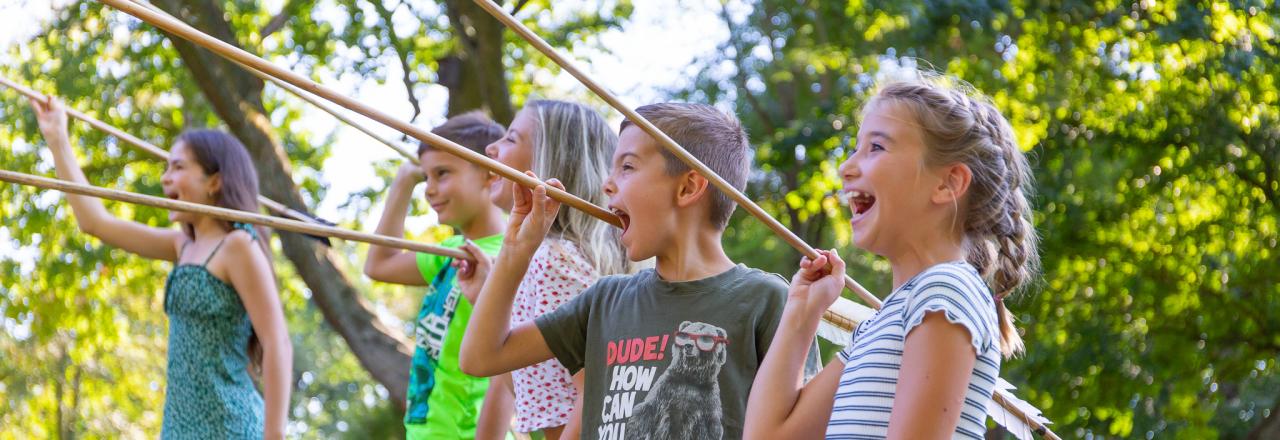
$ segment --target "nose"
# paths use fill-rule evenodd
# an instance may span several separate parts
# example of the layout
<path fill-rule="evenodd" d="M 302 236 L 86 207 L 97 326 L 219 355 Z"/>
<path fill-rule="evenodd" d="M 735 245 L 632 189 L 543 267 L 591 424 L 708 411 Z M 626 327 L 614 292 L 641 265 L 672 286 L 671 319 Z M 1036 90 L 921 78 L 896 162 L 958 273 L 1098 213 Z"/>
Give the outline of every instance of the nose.
<path fill-rule="evenodd" d="M 858 162 L 860 160 L 859 156 L 856 152 L 848 156 L 848 158 L 839 165 L 838 171 L 843 181 L 848 181 L 861 175 L 861 171 Z"/>
<path fill-rule="evenodd" d="M 486 146 L 484 151 L 485 151 L 486 156 L 491 157 L 489 158 L 497 159 L 498 150 L 497 145 L 497 141 Z"/>
<path fill-rule="evenodd" d="M 612 173 L 610 173 L 606 178 L 603 186 L 603 190 L 607 197 L 614 197 L 617 192 Z"/>

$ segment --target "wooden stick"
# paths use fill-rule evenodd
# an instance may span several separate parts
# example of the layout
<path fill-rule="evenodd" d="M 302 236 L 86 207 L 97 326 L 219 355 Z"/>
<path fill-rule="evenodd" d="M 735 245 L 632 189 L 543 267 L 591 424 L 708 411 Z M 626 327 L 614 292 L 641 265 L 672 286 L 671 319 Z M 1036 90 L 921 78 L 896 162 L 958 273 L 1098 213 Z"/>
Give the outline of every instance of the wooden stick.
<path fill-rule="evenodd" d="M 475 2 L 576 78 L 596 94 L 607 102 L 689 166 L 699 172 L 713 184 L 796 249 L 812 259 L 818 256 L 816 251 L 761 208 L 660 130 L 646 119 L 625 105 L 614 95 L 589 77 L 533 32 L 490 0 L 475 0 Z M 1041 432 L 1044 437 L 1057 440 L 1057 436 L 1045 426 L 1022 412 L 1006 398 L 1004 390 L 998 390 L 993 396 L 994 400 L 1002 406 L 1022 416 L 1029 425 Z M 845 286 L 857 294 L 863 301 L 877 309 L 882 308 L 882 302 L 849 276 L 845 274 Z M 850 330 L 856 328 L 856 322 L 842 314 L 827 310 L 823 318 L 827 321 Z"/>
<path fill-rule="evenodd" d="M 624 104 L 614 95 L 584 73 L 533 32 L 490 0 L 475 0 L 475 2 L 576 78 L 596 94 L 655 139 L 666 149 L 710 181 L 713 185 L 731 198 L 740 206 L 762 222 L 791 246 L 810 258 L 815 258 L 819 255 L 815 250 L 728 182 L 717 174 L 660 130 L 649 121 Z M 880 300 L 846 274 L 845 279 L 845 286 L 857 294 L 864 302 L 878 309 L 882 304 Z M 848 322 L 847 318 L 833 316 L 833 323 Z"/>
<path fill-rule="evenodd" d="M 142 151 L 167 162 L 169 157 L 168 152 L 155 145 L 72 108 L 66 107 L 65 109 L 68 114 L 87 123 L 91 126 L 118 138 Z M 259 194 L 258 201 L 272 211 L 298 220 L 310 223 L 317 223 L 314 218 L 290 208 Z M 43 102 L 47 101 L 48 97 L 22 85 L 0 76 L 0 84 L 12 89 L 29 98 Z"/>
<path fill-rule="evenodd" d="M 0 180 L 7 182 L 118 201 L 207 216 L 222 220 L 260 225 L 276 229 L 311 235 L 331 237 L 461 259 L 470 258 L 464 251 L 425 244 L 383 235 L 365 233 L 327 226 L 225 208 L 170 199 L 99 187 L 5 170 L 0 170 Z"/>
<path fill-rule="evenodd" d="M 473 164 L 483 167 L 500 176 L 527 188 L 535 188 L 545 183 L 497 161 L 394 117 L 379 110 L 268 62 L 241 49 L 203 33 L 180 21 L 153 11 L 130 0 L 101 0 L 102 2 L 164 30 L 169 33 L 192 42 L 222 56 L 253 68 L 268 75 L 278 78 L 312 94 L 339 105 L 450 153 Z M 554 187 L 546 186 L 548 195 L 566 205 L 583 211 L 599 219 L 618 227 L 622 226 L 621 220 L 609 211 Z"/>
<path fill-rule="evenodd" d="M 360 131 L 368 136 L 392 149 L 401 156 L 415 164 L 419 163 L 418 158 L 396 143 L 377 134 L 343 114 L 321 102 L 309 94 L 285 82 L 264 73 L 233 59 L 227 58 L 233 63 L 239 66 L 260 79 L 270 82 L 283 90 L 287 91 L 331 115 L 340 121 Z M 131 0 L 135 3 L 147 8 L 155 13 L 163 15 L 175 20 L 179 20 L 171 14 L 147 2 L 140 0 Z"/>

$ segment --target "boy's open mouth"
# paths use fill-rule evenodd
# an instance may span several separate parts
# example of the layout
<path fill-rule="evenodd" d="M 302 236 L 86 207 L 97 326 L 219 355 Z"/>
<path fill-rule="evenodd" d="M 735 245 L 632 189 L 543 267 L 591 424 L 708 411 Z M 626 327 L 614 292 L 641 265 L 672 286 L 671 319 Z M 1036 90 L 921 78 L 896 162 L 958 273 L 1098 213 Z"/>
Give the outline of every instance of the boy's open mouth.
<path fill-rule="evenodd" d="M 625 234 L 629 226 L 630 218 L 628 214 L 624 211 L 620 209 L 615 207 L 611 207 L 612 213 L 617 216 L 620 220 L 622 224 L 622 229 Z"/>
<path fill-rule="evenodd" d="M 865 214 L 875 204 L 876 198 L 870 194 L 859 190 L 847 190 L 844 195 L 855 215 L 860 215 Z"/>

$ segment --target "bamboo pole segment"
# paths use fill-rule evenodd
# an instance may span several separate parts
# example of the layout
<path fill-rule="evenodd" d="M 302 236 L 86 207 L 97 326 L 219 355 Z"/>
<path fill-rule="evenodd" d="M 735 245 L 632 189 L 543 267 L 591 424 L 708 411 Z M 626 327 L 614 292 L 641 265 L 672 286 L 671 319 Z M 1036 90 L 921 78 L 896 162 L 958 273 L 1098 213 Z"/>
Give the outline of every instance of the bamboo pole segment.
<path fill-rule="evenodd" d="M 556 63 L 652 137 L 658 140 L 660 144 L 706 178 L 713 184 L 796 249 L 812 259 L 817 256 L 816 251 L 752 201 L 660 130 L 649 121 L 621 102 L 617 97 L 584 73 L 542 39 L 491 0 L 474 0 L 477 4 Z M 1004 408 L 1018 415 L 1036 432 L 1046 438 L 1058 440 L 1057 435 L 1012 403 L 1004 390 L 997 390 L 993 395 L 993 400 Z M 863 301 L 877 309 L 882 308 L 882 302 L 849 276 L 845 274 L 845 286 L 857 294 Z M 824 320 L 851 330 L 856 327 L 854 320 L 842 313 L 829 310 L 824 313 Z"/>
<path fill-rule="evenodd" d="M 115 127 L 72 108 L 66 107 L 65 111 L 71 116 L 85 122 L 91 126 L 122 140 L 127 144 L 131 145 L 159 159 L 167 161 L 169 157 L 168 152 L 155 145 L 134 136 Z M 298 220 L 310 223 L 317 223 L 313 217 L 297 211 L 259 194 L 258 201 L 272 211 Z M 48 97 L 20 84 L 14 82 L 4 77 L 0 77 L 0 84 L 12 89 L 29 98 L 39 101 L 46 101 Z"/>
<path fill-rule="evenodd" d="M 419 163 L 418 158 L 398 144 L 381 136 L 345 115 L 323 103 L 311 95 L 292 85 L 264 73 L 233 59 L 227 59 L 262 80 L 270 82 L 276 86 L 296 96 L 327 113 L 344 123 L 354 128 L 395 151 L 399 155 L 415 164 Z M 130 0 L 156 13 L 177 20 L 173 15 L 147 2 L 140 0 Z"/>
<path fill-rule="evenodd" d="M 464 251 L 425 244 L 378 234 L 372 234 L 242 211 L 99 187 L 5 170 L 0 170 L 0 181 L 88 196 L 208 216 L 222 220 L 260 225 L 279 230 L 294 232 L 310 235 L 331 237 L 461 259 L 470 258 Z"/>
<path fill-rule="evenodd" d="M 377 109 L 268 62 L 243 50 L 201 32 L 178 20 L 155 12 L 130 0 L 101 0 L 102 2 L 172 34 L 196 44 L 224 57 L 248 66 L 268 75 L 278 78 L 312 94 L 339 105 L 450 153 L 475 165 L 483 167 L 500 176 L 528 188 L 535 188 L 545 183 L 508 166 L 409 123 L 398 119 Z M 550 197 L 618 227 L 622 226 L 620 219 L 609 211 L 559 189 L 547 185 L 546 190 Z"/>
<path fill-rule="evenodd" d="M 490 0 L 475 0 L 475 2 L 576 78 L 596 94 L 655 139 L 665 148 L 689 166 L 705 177 L 717 188 L 731 198 L 740 206 L 762 222 L 777 235 L 797 250 L 811 258 L 819 256 L 815 250 L 765 211 L 757 204 L 713 171 L 646 119 L 624 104 L 613 94 L 601 86 L 529 29 Z M 882 302 L 849 276 L 845 275 L 845 286 L 855 293 L 866 303 L 878 309 Z M 847 318 L 835 316 L 828 314 L 835 323 L 848 322 Z"/>

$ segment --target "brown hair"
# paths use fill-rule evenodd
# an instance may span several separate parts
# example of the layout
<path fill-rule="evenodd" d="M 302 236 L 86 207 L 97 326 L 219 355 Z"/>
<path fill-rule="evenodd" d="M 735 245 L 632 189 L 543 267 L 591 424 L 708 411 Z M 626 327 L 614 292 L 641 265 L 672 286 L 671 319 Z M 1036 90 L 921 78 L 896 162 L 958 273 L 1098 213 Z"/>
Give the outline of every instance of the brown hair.
<path fill-rule="evenodd" d="M 222 131 L 202 129 L 184 131 L 177 139 L 186 147 L 195 162 L 207 176 L 220 175 L 221 187 L 213 196 L 215 206 L 255 213 L 259 211 L 258 197 L 259 193 L 259 182 L 253 162 L 243 144 L 236 138 Z M 252 333 L 247 347 L 251 372 L 260 375 L 263 355 L 262 347 L 256 333 Z M 262 226 L 255 226 L 257 241 L 271 266 L 271 253 L 268 242 L 270 230 Z M 189 239 L 195 240 L 193 225 L 183 223 L 183 229 Z M 223 222 L 224 228 L 229 229 L 233 227 L 229 222 Z M 271 279 L 275 279 L 273 266 Z"/>
<path fill-rule="evenodd" d="M 740 191 L 745 188 L 751 164 L 750 149 L 747 135 L 738 118 L 708 105 L 685 103 L 660 103 L 639 107 L 636 111 L 710 169 Z M 726 226 L 737 204 L 727 195 L 712 186 L 711 203 L 711 223 L 722 231 Z M 659 146 L 665 160 L 667 175 L 675 176 L 688 172 L 691 168 L 668 150 Z M 625 120 L 621 123 L 620 132 L 633 125 L 631 121 Z"/>
<path fill-rule="evenodd" d="M 1028 195 L 1032 189 L 1032 178 L 1028 161 L 1016 142 L 1014 132 L 1009 122 L 987 98 L 957 79 L 922 73 L 915 80 L 891 83 L 881 88 L 864 108 L 864 112 L 881 104 L 895 105 L 910 112 L 921 128 L 926 147 L 925 162 L 932 165 L 963 163 L 971 170 L 972 180 L 960 207 L 967 249 L 967 261 L 977 269 L 993 292 L 1001 331 L 1001 351 L 1006 357 L 1020 352 L 1024 346 L 1003 299 L 1029 282 L 1038 271 L 1037 237 L 1032 224 L 1032 215 Z"/>
<path fill-rule="evenodd" d="M 487 145 L 500 139 L 504 134 L 505 128 L 485 115 L 480 111 L 476 110 L 449 118 L 445 123 L 432 129 L 431 132 L 480 154 L 485 154 L 485 149 Z M 434 151 L 435 147 L 425 142 L 421 142 L 417 151 L 419 157 L 427 151 Z"/>

